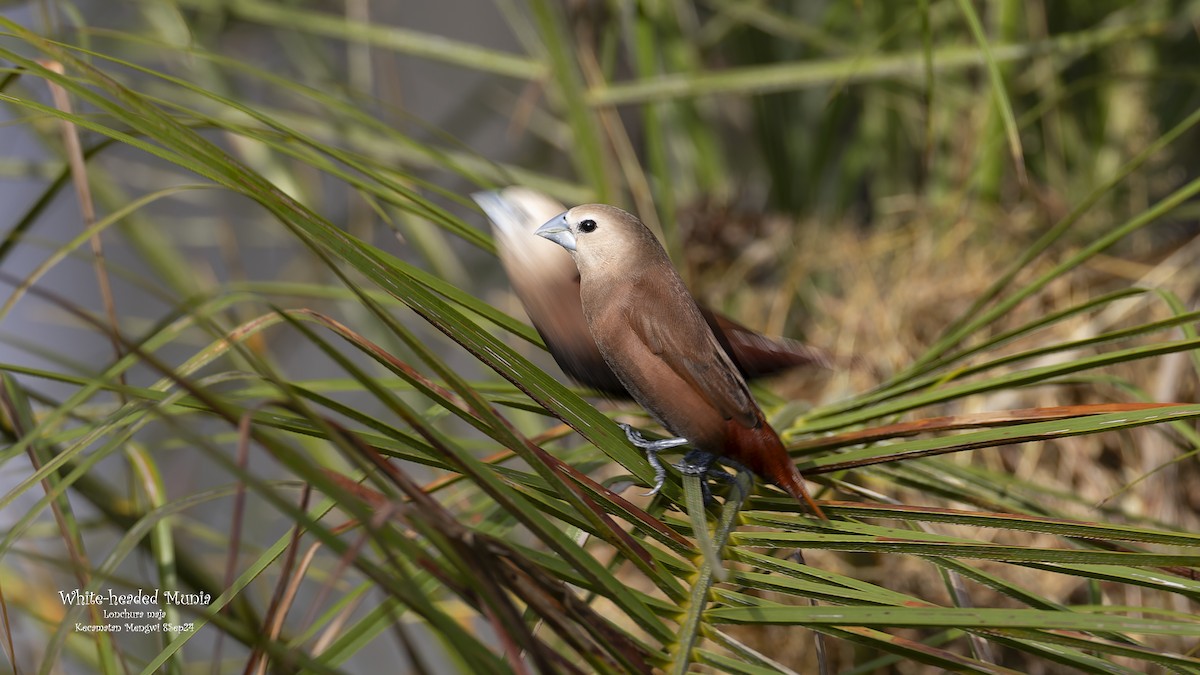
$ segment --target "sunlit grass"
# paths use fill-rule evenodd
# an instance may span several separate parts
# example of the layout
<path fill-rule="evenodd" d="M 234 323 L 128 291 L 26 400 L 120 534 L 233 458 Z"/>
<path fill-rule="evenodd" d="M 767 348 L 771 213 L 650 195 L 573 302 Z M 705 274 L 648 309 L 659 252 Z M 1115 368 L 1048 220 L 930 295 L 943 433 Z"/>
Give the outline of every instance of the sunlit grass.
<path fill-rule="evenodd" d="M 119 19 L 46 3 L 57 25 L 2 23 L 0 97 L 12 128 L 47 151 L 43 158 L 3 164 L 6 177 L 40 179 L 41 191 L 8 211 L 0 279 L 10 291 L 0 313 L 4 472 L 0 651 L 22 671 L 131 672 L 267 669 L 363 672 L 406 659 L 469 672 L 682 671 L 697 663 L 719 672 L 855 671 L 1198 672 L 1200 524 L 1194 499 L 1197 373 L 1195 203 L 1195 18 L 1182 3 L 916 2 L 592 4 L 569 13 L 550 0 L 482 7 L 515 37 L 513 50 L 408 28 L 379 3 L 320 4 L 192 1 L 130 4 Z M 637 497 L 653 472 L 610 419 L 646 419 L 566 385 L 503 290 L 490 239 L 467 194 L 511 183 L 541 189 L 569 203 L 600 199 L 636 209 L 659 231 L 697 295 L 748 324 L 827 347 L 842 365 L 832 373 L 795 373 L 760 386 L 760 397 L 834 518 L 820 523 L 770 489 L 710 514 L 730 524 L 725 581 L 700 559 L 676 473 L 658 498 Z M 198 631 L 142 636 L 76 631 L 76 623 L 104 623 L 94 608 L 62 606 L 56 590 L 143 587 L 209 593 L 209 603 L 168 608 Z M 416 119 L 396 70 L 411 60 L 476 74 L 485 85 L 447 121 Z M 492 123 L 511 146 L 494 156 L 465 140 Z M 79 353 L 36 338 L 34 330 L 87 336 Z M 84 141 L 74 158 L 60 140 L 67 123 Z M 284 55 L 265 64 L 243 55 L 249 45 Z M 73 113 L 50 100 L 49 82 L 69 93 Z M 94 282 L 64 289 L 54 278 L 70 271 Z M 115 320 L 95 289 L 111 280 Z M 78 203 L 94 203 L 96 219 L 80 219 Z"/>

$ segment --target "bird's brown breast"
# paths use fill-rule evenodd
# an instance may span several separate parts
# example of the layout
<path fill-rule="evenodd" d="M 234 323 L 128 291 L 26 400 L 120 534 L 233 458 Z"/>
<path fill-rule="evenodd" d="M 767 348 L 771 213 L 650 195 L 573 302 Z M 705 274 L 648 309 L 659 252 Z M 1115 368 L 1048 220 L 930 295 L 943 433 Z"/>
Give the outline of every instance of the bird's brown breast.
<path fill-rule="evenodd" d="M 710 328 L 676 274 L 653 269 L 625 279 L 584 279 L 580 294 L 591 332 L 602 355 L 630 394 L 672 433 L 687 438 L 699 449 L 718 454 L 727 454 L 730 437 L 728 424 L 747 427 L 758 426 L 761 415 L 732 364 L 716 342 Z"/>

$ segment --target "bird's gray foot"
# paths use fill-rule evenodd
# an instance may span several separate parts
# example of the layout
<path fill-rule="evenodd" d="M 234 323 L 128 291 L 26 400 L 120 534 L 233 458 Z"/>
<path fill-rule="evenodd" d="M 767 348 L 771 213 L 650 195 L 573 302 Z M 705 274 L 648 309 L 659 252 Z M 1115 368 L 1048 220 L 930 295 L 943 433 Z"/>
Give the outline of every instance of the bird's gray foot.
<path fill-rule="evenodd" d="M 733 460 L 700 450 L 690 450 L 676 466 L 679 471 L 686 475 L 698 475 L 701 479 L 701 487 L 706 505 L 713 502 L 708 480 L 712 477 L 728 484 L 735 483 L 736 477 L 718 467 L 718 460 L 739 472 L 749 471 L 746 467 Z"/>
<path fill-rule="evenodd" d="M 688 442 L 686 438 L 671 438 L 652 441 L 646 439 L 636 430 L 628 424 L 619 424 L 620 428 L 624 431 L 630 443 L 646 452 L 647 459 L 655 472 L 655 483 L 651 491 L 644 495 L 651 496 L 657 494 L 665 483 L 666 471 L 658 458 L 658 454 L 660 451 L 684 445 Z"/>
<path fill-rule="evenodd" d="M 679 463 L 675 465 L 680 472 L 689 475 L 698 475 L 705 478 L 716 478 L 728 483 L 734 479 L 726 472 L 719 469 L 713 471 L 718 462 L 718 456 L 712 453 L 694 449 L 688 452 Z M 733 464 L 728 459 L 723 461 Z"/>
<path fill-rule="evenodd" d="M 717 462 L 717 455 L 696 449 L 687 452 L 682 460 L 674 466 L 683 474 L 698 476 L 700 480 L 700 484 L 704 505 L 713 505 L 714 501 L 708 479 L 712 475 L 728 480 L 730 476 L 722 470 L 712 471 L 713 467 Z"/>

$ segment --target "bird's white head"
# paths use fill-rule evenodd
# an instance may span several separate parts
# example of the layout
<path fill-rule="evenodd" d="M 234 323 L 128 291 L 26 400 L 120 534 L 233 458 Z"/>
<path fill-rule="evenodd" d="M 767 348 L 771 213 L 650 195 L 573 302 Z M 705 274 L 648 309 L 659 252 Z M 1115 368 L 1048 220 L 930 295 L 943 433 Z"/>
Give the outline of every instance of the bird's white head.
<path fill-rule="evenodd" d="M 617 264 L 637 266 L 666 259 L 665 253 L 657 239 L 636 216 L 615 207 L 601 204 L 588 204 L 573 208 L 551 219 L 535 231 L 535 234 L 555 242 L 571 253 L 582 275 L 590 270 L 611 269 Z"/>

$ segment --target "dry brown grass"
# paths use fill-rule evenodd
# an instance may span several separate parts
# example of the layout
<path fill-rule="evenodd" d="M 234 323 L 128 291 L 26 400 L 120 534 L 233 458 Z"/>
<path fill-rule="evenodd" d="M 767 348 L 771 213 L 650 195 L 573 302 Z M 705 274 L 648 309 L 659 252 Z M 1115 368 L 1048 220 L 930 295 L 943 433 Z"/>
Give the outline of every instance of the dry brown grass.
<path fill-rule="evenodd" d="M 700 297 L 747 323 L 771 333 L 798 335 L 861 365 L 829 373 L 796 373 L 779 378 L 767 387 L 783 396 L 820 405 L 868 390 L 921 355 L 1005 269 L 1058 214 L 1032 209 L 978 218 L 939 218 L 913 213 L 894 213 L 868 226 L 789 222 L 785 218 L 747 215 L 706 206 L 686 218 L 688 271 Z M 1200 484 L 1200 471 L 1195 462 L 1181 461 L 1178 439 L 1165 428 L 1151 427 L 1131 432 L 1082 436 L 957 454 L 948 461 L 980 465 L 1045 489 L 1048 508 L 1085 520 L 1104 520 L 1098 507 L 1117 504 L 1126 512 L 1184 530 L 1200 529 L 1200 496 L 1187 486 Z M 1171 290 L 1183 298 L 1196 299 L 1200 240 L 1162 232 L 1145 234 L 1061 278 L 1005 316 L 991 331 L 998 333 L 1113 290 L 1139 284 Z M 908 418 L 1039 407 L 1132 400 L 1131 389 L 1158 401 L 1196 401 L 1196 375 L 1185 354 L 1151 361 L 1126 364 L 1103 371 L 1108 380 L 1005 390 L 919 411 Z M 996 562 L 971 561 L 972 566 L 1062 604 L 1103 604 L 1166 609 L 1185 613 L 1200 611 L 1196 603 L 1127 585 L 1103 583 Z M 917 557 L 885 554 L 844 555 L 815 550 L 805 554 L 808 563 L 944 605 L 954 604 L 945 576 L 937 567 Z M 970 363 L 1170 317 L 1167 306 L 1148 293 L 1069 320 L 970 359 Z M 793 628 L 735 631 L 739 638 L 801 672 L 813 672 L 817 664 L 810 633 Z M 1063 546 L 1061 537 L 934 523 L 932 530 L 979 541 L 1050 548 Z M 901 503 L 973 508 L 872 478 L 867 475 L 850 479 L 878 489 Z M 1082 233 L 1041 257 L 1014 280 L 1018 286 L 1046 271 L 1088 237 Z M 1021 607 L 1022 603 L 984 586 L 966 580 L 964 601 L 979 607 Z M 848 642 L 828 640 L 832 665 L 848 666 L 869 660 Z M 1026 672 L 1054 672 L 1052 666 L 1000 650 L 999 663 Z M 1147 641 L 1161 649 L 1184 652 L 1194 648 L 1187 639 L 1160 637 Z M 930 674 L 940 669 L 902 661 L 885 672 Z M 1055 353 L 1038 361 L 1013 364 L 1009 371 L 1080 355 Z M 921 640 L 932 633 L 891 630 L 893 634 Z M 1160 335 L 1126 341 L 1120 347 L 1164 338 Z M 1127 661 L 1127 667 L 1145 667 L 1145 662 Z"/>

